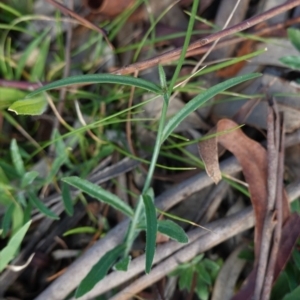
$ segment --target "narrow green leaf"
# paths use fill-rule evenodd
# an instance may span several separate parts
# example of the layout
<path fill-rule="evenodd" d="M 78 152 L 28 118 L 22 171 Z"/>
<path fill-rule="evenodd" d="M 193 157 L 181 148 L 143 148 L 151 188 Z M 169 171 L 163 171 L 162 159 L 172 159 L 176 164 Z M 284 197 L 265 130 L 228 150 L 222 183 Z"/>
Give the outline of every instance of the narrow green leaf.
<path fill-rule="evenodd" d="M 131 260 L 131 256 L 127 256 L 123 258 L 116 264 L 115 263 L 114 269 L 118 271 L 127 271 L 128 269 L 129 264 Z"/>
<path fill-rule="evenodd" d="M 292 256 L 296 266 L 297 266 L 297 269 L 300 270 L 300 255 L 299 250 L 295 249 L 293 252 Z"/>
<path fill-rule="evenodd" d="M 33 67 L 30 73 L 30 80 L 33 81 L 41 80 L 45 80 L 45 70 L 46 62 L 49 52 L 49 48 L 51 40 L 51 38 L 52 37 L 48 36 L 46 38 L 40 46 L 39 49 L 39 54 Z"/>
<path fill-rule="evenodd" d="M 45 29 L 43 33 L 37 36 L 27 47 L 23 53 L 21 57 L 18 62 L 16 70 L 15 79 L 20 79 L 21 75 L 22 72 L 30 55 L 31 55 L 35 48 L 36 49 L 43 39 L 49 32 L 49 29 Z"/>
<path fill-rule="evenodd" d="M 16 203 L 14 206 L 14 208 L 12 216 L 12 231 L 14 235 L 23 225 L 24 219 L 24 213 L 22 207 L 19 203 Z"/>
<path fill-rule="evenodd" d="M 62 79 L 48 84 L 34 91 L 27 95 L 27 97 L 31 97 L 43 91 L 60 88 L 66 86 L 77 84 L 107 83 L 118 84 L 133 86 L 141 88 L 156 93 L 161 93 L 161 88 L 157 85 L 148 81 L 138 78 L 130 77 L 121 75 L 107 74 L 92 74 L 88 75 L 84 75 L 74 76 Z"/>
<path fill-rule="evenodd" d="M 203 264 L 201 263 L 199 263 L 196 267 L 198 275 L 206 284 L 211 285 L 212 283 L 212 281 L 210 275 L 207 271 Z"/>
<path fill-rule="evenodd" d="M 8 109 L 9 111 L 13 111 L 14 112 L 18 115 L 40 115 L 45 112 L 46 109 L 48 104 L 46 99 L 44 95 L 40 95 L 40 96 L 30 99 L 20 100 L 13 103 Z"/>
<path fill-rule="evenodd" d="M 259 77 L 261 74 L 254 73 L 252 74 L 248 74 L 240 76 L 227 80 L 212 87 L 195 97 L 191 100 L 176 114 L 169 120 L 164 129 L 163 133 L 163 137 L 162 141 L 165 141 L 168 137 L 179 124 L 191 113 L 197 109 L 207 101 L 219 93 L 245 81 Z"/>
<path fill-rule="evenodd" d="M 188 291 L 190 291 L 192 285 L 193 277 L 194 273 L 193 268 L 186 268 L 184 269 L 183 269 L 179 277 L 179 283 L 178 281 L 179 287 L 179 288 L 182 292 L 185 288 Z"/>
<path fill-rule="evenodd" d="M 110 205 L 121 212 L 130 217 L 132 217 L 134 213 L 131 207 L 128 205 L 118 197 L 115 195 L 105 190 L 99 186 L 88 181 L 75 176 L 70 176 L 72 177 L 66 177 L 61 180 L 75 187 L 93 197 L 100 201 L 104 202 Z"/>
<path fill-rule="evenodd" d="M 284 56 L 279 59 L 279 61 L 291 68 L 294 69 L 300 70 L 300 56 Z"/>
<path fill-rule="evenodd" d="M 1 226 L 3 230 L 3 236 L 5 237 L 8 232 L 10 228 L 12 217 L 12 216 L 14 209 L 14 203 L 11 203 L 7 208 L 4 215 L 2 219 L 2 224 Z"/>
<path fill-rule="evenodd" d="M 169 236 L 172 239 L 179 242 L 180 243 L 187 243 L 188 241 L 188 237 L 184 231 L 179 225 L 174 222 L 170 220 L 159 220 L 158 223 L 158 231 L 165 235 Z"/>
<path fill-rule="evenodd" d="M 149 273 L 151 269 L 154 257 L 156 246 L 157 224 L 156 211 L 152 198 L 148 195 L 142 195 L 145 208 L 146 222 L 146 258 L 145 273 Z"/>
<path fill-rule="evenodd" d="M 30 227 L 31 221 L 29 221 L 19 229 L 16 233 L 10 240 L 6 246 L 0 253 L 0 272 L 4 270 L 4 269 L 12 259 L 13 259 L 19 248 L 29 227 Z"/>
<path fill-rule="evenodd" d="M 65 163 L 68 159 L 67 152 L 66 154 L 65 148 L 54 160 L 51 166 L 51 168 L 49 174 L 48 174 L 46 179 L 46 183 L 50 183 L 59 171 L 60 169 Z"/>
<path fill-rule="evenodd" d="M 42 203 L 38 197 L 32 192 L 30 192 L 28 193 L 29 197 L 29 202 L 34 206 L 42 213 L 48 217 L 53 219 L 57 219 L 58 221 L 59 217 L 56 214 L 52 212 L 49 208 L 45 206 L 43 202 Z"/>
<path fill-rule="evenodd" d="M 195 19 L 197 15 L 197 11 L 199 6 L 199 0 L 195 0 L 191 3 L 193 3 L 190 17 L 188 27 L 186 31 L 185 39 L 184 42 L 181 53 L 176 65 L 176 68 L 169 86 L 169 93 L 171 93 L 175 84 L 184 61 L 186 55 L 187 49 L 189 45 L 192 34 L 193 26 L 194 28 Z"/>
<path fill-rule="evenodd" d="M 299 300 L 300 298 L 300 286 L 298 286 L 298 287 L 284 297 L 283 300 Z"/>
<path fill-rule="evenodd" d="M 124 245 L 119 245 L 105 254 L 99 261 L 95 264 L 87 275 L 81 282 L 75 293 L 75 298 L 78 298 L 89 292 L 98 282 L 104 278 L 109 270 L 124 250 Z"/>
<path fill-rule="evenodd" d="M 19 176 L 23 176 L 25 173 L 25 169 L 24 164 L 22 158 L 20 154 L 19 148 L 15 139 L 13 139 L 10 146 L 11 157 L 15 168 Z"/>
<path fill-rule="evenodd" d="M 62 197 L 65 209 L 68 215 L 71 216 L 73 215 L 74 211 L 73 203 L 70 190 L 69 185 L 63 182 L 62 185 Z"/>
<path fill-rule="evenodd" d="M 0 87 L 0 109 L 4 109 L 8 107 L 14 102 L 25 97 L 27 94 L 26 92 L 18 90 L 18 89 L 4 87 Z"/>
<path fill-rule="evenodd" d="M 288 36 L 290 40 L 296 49 L 300 52 L 300 30 L 295 28 L 288 28 L 287 32 L 288 34 Z"/>
<path fill-rule="evenodd" d="M 23 188 L 31 184 L 32 184 L 32 183 L 39 174 L 37 171 L 28 171 L 30 172 L 26 172 L 22 178 L 21 183 L 21 188 Z"/>
<path fill-rule="evenodd" d="M 168 93 L 167 86 L 166 75 L 162 66 L 160 65 L 158 65 L 158 69 L 159 73 L 160 82 L 162 90 L 164 93 Z"/>
<path fill-rule="evenodd" d="M 203 282 L 202 278 L 198 277 L 197 280 L 197 282 L 195 288 L 195 292 L 197 295 L 199 299 L 204 300 L 208 300 L 209 298 L 209 289 L 207 285 Z"/>
<path fill-rule="evenodd" d="M 81 226 L 83 227 L 74 228 L 65 232 L 63 235 L 64 237 L 70 235 L 82 233 L 89 233 L 94 234 L 92 233 L 98 232 L 96 231 L 98 230 L 93 227 L 85 226 Z"/>

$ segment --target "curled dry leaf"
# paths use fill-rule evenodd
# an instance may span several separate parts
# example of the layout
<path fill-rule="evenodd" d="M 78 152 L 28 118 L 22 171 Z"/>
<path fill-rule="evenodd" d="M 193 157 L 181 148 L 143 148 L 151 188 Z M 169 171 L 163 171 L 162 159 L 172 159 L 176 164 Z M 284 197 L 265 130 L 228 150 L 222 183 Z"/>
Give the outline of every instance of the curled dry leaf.
<path fill-rule="evenodd" d="M 249 190 L 253 207 L 255 212 L 256 223 L 255 230 L 255 255 L 256 259 L 255 266 L 253 270 L 247 279 L 247 284 L 232 299 L 239 300 L 251 299 L 256 286 L 259 266 L 258 259 L 265 242 L 264 237 L 265 230 L 264 226 L 265 218 L 274 213 L 273 209 L 268 210 L 268 180 L 272 180 L 272 176 L 268 176 L 268 166 L 267 151 L 257 142 L 249 138 L 239 129 L 232 130 L 237 127 L 236 123 L 228 119 L 224 119 L 219 121 L 214 131 L 218 134 L 223 133 L 223 134 L 202 142 L 198 145 L 201 156 L 205 163 L 207 172 L 214 169 L 214 173 L 208 174 L 216 181 L 215 173 L 219 171 L 219 167 L 217 151 L 217 142 L 235 155 L 242 167 L 246 181 L 249 185 Z M 274 258 L 270 256 L 264 259 L 269 260 L 275 259 L 275 267 L 271 272 L 270 280 L 274 281 L 287 262 L 299 235 L 300 217 L 296 214 L 290 215 L 287 196 L 283 188 L 277 189 L 277 187 L 282 181 L 283 168 L 279 168 L 275 170 L 277 183 L 272 186 L 275 190 L 277 195 L 282 192 L 280 211 L 283 223 L 282 232 L 278 249 Z M 282 150 L 276 146 L 276 142 L 277 138 L 275 138 L 274 150 L 278 151 L 278 159 L 283 155 Z M 270 151 L 269 155 L 275 154 Z M 275 126 L 272 130 L 277 130 Z M 271 133 L 269 128 L 268 135 Z M 274 241 L 272 245 L 274 248 Z"/>
<path fill-rule="evenodd" d="M 260 247 L 262 238 L 261 236 L 264 218 L 267 207 L 267 154 L 265 149 L 257 142 L 249 138 L 238 128 L 238 124 L 228 119 L 224 119 L 219 121 L 215 130 L 218 133 L 225 133 L 199 143 L 199 152 L 205 164 L 208 174 L 215 182 L 219 181 L 221 173 L 220 172 L 217 151 L 217 142 L 235 155 L 242 167 L 246 181 L 249 185 L 249 190 L 253 207 L 255 212 L 256 221 L 255 236 L 255 253 L 257 258 Z M 211 169 L 213 173 L 209 173 Z"/>

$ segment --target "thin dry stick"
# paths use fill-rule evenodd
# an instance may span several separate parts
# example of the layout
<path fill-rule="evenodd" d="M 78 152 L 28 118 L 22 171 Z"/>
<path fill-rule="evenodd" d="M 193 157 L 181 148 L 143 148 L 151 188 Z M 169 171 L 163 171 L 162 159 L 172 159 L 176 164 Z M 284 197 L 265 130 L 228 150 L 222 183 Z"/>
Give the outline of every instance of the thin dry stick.
<path fill-rule="evenodd" d="M 188 51 L 190 51 L 199 48 L 216 40 L 245 30 L 259 23 L 269 19 L 275 16 L 293 8 L 300 4 L 300 0 L 290 0 L 281 5 L 275 7 L 261 14 L 248 19 L 238 24 L 216 33 L 210 35 L 193 43 L 188 47 Z M 179 48 L 143 62 L 136 63 L 126 67 L 120 68 L 112 73 L 121 75 L 133 73 L 137 70 L 143 70 L 157 65 L 176 60 L 181 55 L 182 48 Z"/>
<path fill-rule="evenodd" d="M 79 122 L 84 126 L 88 126 L 87 125 L 81 112 L 79 104 L 77 99 L 76 98 L 74 102 L 75 108 Z M 87 129 L 87 131 L 88 135 L 97 143 L 102 144 L 105 143 L 97 137 L 92 131 L 91 129 Z"/>
<path fill-rule="evenodd" d="M 261 246 L 258 261 L 256 278 L 255 283 L 254 300 L 260 300 L 264 282 L 265 274 L 267 268 L 269 253 L 271 246 L 273 231 L 275 227 L 274 216 L 274 211 L 275 197 L 277 182 L 277 176 L 278 153 L 276 145 L 276 139 L 275 128 L 277 127 L 275 123 L 276 119 L 273 108 L 269 104 L 268 111 L 268 128 L 267 141 L 268 157 L 268 191 L 267 208 L 263 228 Z"/>
<path fill-rule="evenodd" d="M 284 130 L 283 115 L 279 114 L 275 107 L 276 112 L 276 116 L 279 120 L 276 122 L 279 128 L 275 132 L 282 133 L 278 136 L 277 145 L 279 155 L 277 173 L 276 201 L 275 203 L 276 221 L 276 225 L 273 236 L 272 245 L 272 249 L 270 255 L 269 261 L 264 282 L 264 286 L 262 292 L 262 300 L 268 300 L 270 297 L 273 282 L 274 278 L 274 272 L 278 254 L 280 243 L 282 231 L 283 221 L 283 203 L 284 199 L 283 194 L 284 193 L 283 186 L 284 162 L 284 134 Z"/>
<path fill-rule="evenodd" d="M 71 16 L 80 22 L 80 23 L 89 28 L 97 31 L 102 35 L 112 50 L 114 48 L 108 39 L 105 30 L 95 25 L 89 21 L 79 15 L 73 11 L 69 9 L 63 5 L 54 0 L 48 0 L 46 1 L 59 9 L 64 13 Z"/>

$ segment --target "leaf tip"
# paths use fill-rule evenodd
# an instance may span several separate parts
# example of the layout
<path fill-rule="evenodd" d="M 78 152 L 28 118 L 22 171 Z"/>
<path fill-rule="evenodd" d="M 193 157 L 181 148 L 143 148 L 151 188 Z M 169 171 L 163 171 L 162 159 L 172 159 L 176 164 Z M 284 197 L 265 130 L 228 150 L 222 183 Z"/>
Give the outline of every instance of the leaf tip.
<path fill-rule="evenodd" d="M 8 110 L 8 111 L 12 111 L 13 112 L 17 115 L 18 115 L 18 112 L 15 110 L 9 107 Z"/>

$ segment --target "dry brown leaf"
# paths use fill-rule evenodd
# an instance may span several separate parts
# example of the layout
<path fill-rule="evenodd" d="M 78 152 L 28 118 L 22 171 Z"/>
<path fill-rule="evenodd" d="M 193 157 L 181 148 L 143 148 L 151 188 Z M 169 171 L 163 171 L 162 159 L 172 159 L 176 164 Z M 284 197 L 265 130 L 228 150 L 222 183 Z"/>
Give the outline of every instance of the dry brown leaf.
<path fill-rule="evenodd" d="M 260 144 L 246 136 L 241 129 L 232 129 L 237 128 L 238 124 L 228 119 L 223 119 L 218 122 L 216 131 L 217 133 L 228 132 L 212 139 L 199 143 L 199 149 L 200 153 L 205 147 L 207 151 L 200 154 L 205 164 L 207 169 L 213 170 L 213 173 L 207 174 L 212 177 L 217 181 L 218 177 L 214 175 L 218 173 L 219 165 L 217 153 L 217 141 L 226 149 L 233 153 L 241 164 L 246 181 L 249 185 L 249 190 L 253 207 L 255 212 L 256 221 L 255 236 L 255 257 L 258 257 L 262 236 L 261 237 L 264 218 L 267 207 L 267 154 L 265 149 Z M 210 144 L 204 147 L 203 144 Z"/>

